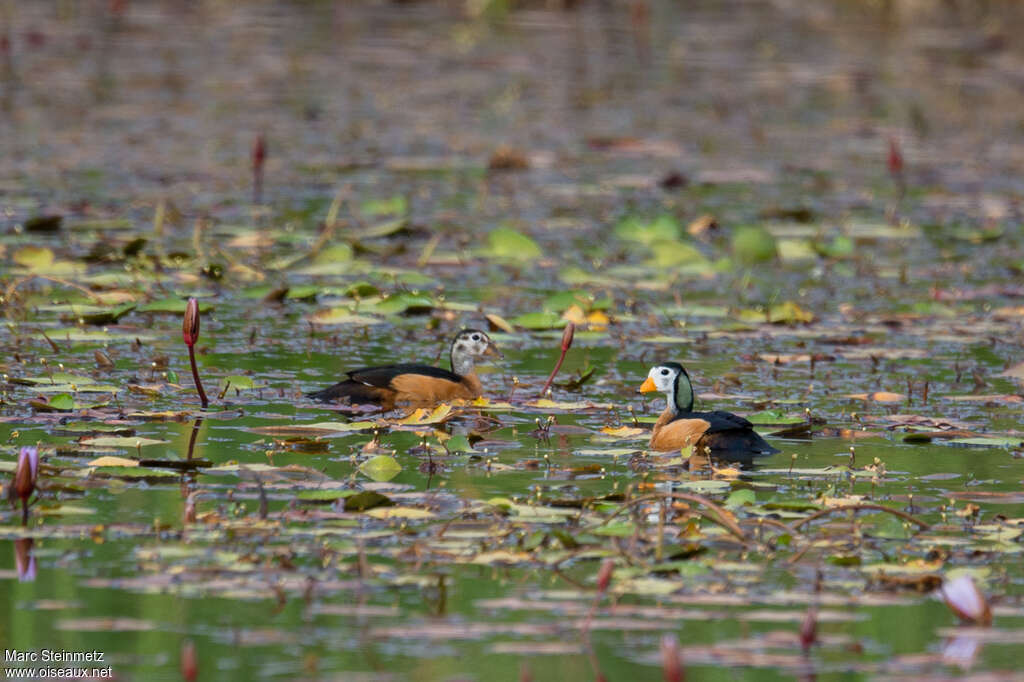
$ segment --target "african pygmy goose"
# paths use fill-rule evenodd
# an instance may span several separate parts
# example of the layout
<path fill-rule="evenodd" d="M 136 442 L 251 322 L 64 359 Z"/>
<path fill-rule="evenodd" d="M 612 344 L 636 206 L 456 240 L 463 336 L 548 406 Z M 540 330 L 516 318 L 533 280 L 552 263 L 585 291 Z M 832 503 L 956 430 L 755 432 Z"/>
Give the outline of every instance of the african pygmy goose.
<path fill-rule="evenodd" d="M 453 338 L 450 351 L 451 371 L 433 366 L 417 364 L 399 364 L 358 369 L 347 372 L 348 378 L 328 388 L 306 394 L 315 400 L 353 404 L 376 404 L 387 410 L 393 409 L 396 404 L 428 404 L 457 399 L 474 399 L 482 396 L 482 386 L 475 370 L 476 363 L 489 356 L 503 357 L 485 332 L 474 329 L 464 329 Z"/>
<path fill-rule="evenodd" d="M 654 426 L 649 445 L 651 449 L 661 451 L 674 451 L 692 445 L 698 450 L 709 447 L 711 455 L 751 456 L 772 454 L 778 451 L 757 434 L 749 421 L 737 415 L 725 411 L 693 412 L 694 394 L 689 375 L 681 364 L 674 362 L 666 362 L 652 368 L 639 390 L 643 392 L 660 391 L 666 395 L 667 405 Z"/>

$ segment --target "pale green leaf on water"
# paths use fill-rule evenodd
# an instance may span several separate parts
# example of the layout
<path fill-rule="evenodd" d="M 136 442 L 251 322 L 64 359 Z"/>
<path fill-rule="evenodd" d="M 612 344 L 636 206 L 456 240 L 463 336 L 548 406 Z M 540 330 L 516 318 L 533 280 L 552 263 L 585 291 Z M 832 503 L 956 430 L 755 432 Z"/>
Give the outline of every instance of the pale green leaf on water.
<path fill-rule="evenodd" d="M 531 238 L 509 227 L 500 227 L 493 230 L 488 236 L 488 246 L 484 252 L 486 256 L 503 260 L 524 261 L 539 259 L 543 252 L 537 243 Z"/>
<path fill-rule="evenodd" d="M 818 259 L 818 253 L 810 240 L 804 239 L 779 239 L 777 243 L 779 258 L 786 263 L 792 263 Z"/>
<path fill-rule="evenodd" d="M 121 388 L 114 385 L 105 385 L 93 383 L 89 383 L 82 385 L 64 383 L 55 385 L 39 384 L 31 387 L 32 391 L 39 393 L 117 393 Z"/>
<path fill-rule="evenodd" d="M 564 327 L 566 323 L 558 313 L 546 311 L 526 313 L 509 320 L 510 324 L 529 330 L 539 330 L 559 328 Z"/>
<path fill-rule="evenodd" d="M 404 215 L 408 210 L 408 201 L 404 195 L 395 195 L 391 197 L 382 199 L 370 199 L 363 201 L 360 205 L 360 211 L 364 216 L 373 217 L 391 215 Z"/>
<path fill-rule="evenodd" d="M 357 421 L 355 422 L 318 422 L 307 425 L 297 424 L 296 428 L 304 428 L 312 430 L 336 431 L 340 432 L 353 431 L 361 431 L 371 429 L 378 427 L 377 422 L 367 421 Z"/>
<path fill-rule="evenodd" d="M 611 587 L 611 591 L 616 594 L 633 594 L 651 596 L 666 595 L 671 594 L 683 588 L 684 583 L 678 580 L 673 580 L 643 577 L 645 578 L 631 578 L 619 581 L 615 581 Z"/>
<path fill-rule="evenodd" d="M 748 505 L 752 505 L 756 503 L 756 495 L 754 491 L 750 489 L 739 489 L 731 492 L 724 502 L 725 508 L 733 509 Z"/>
<path fill-rule="evenodd" d="M 755 413 L 746 415 L 747 420 L 756 425 L 786 425 L 802 423 L 806 421 L 806 417 L 802 415 L 787 415 L 783 410 L 766 410 Z"/>
<path fill-rule="evenodd" d="M 755 323 L 788 324 L 809 324 L 815 320 L 814 314 L 792 301 L 786 301 L 773 305 L 767 310 L 759 309 L 745 309 L 737 311 L 737 318 L 744 322 Z"/>
<path fill-rule="evenodd" d="M 354 257 L 353 247 L 346 243 L 338 243 L 318 251 L 312 261 L 317 264 L 332 263 L 346 263 L 352 261 Z"/>
<path fill-rule="evenodd" d="M 315 502 L 327 502 L 354 496 L 358 491 L 350 489 L 316 489 L 314 490 L 302 490 L 295 496 L 300 500 Z"/>
<path fill-rule="evenodd" d="M 395 458 L 388 455 L 377 455 L 365 461 L 358 467 L 359 471 L 373 480 L 380 482 L 387 481 L 395 477 L 403 469 Z"/>
<path fill-rule="evenodd" d="M 639 339 L 640 342 L 658 344 L 681 344 L 692 343 L 693 339 L 685 336 L 667 335 L 655 335 L 651 336 L 647 336 Z"/>
<path fill-rule="evenodd" d="M 265 384 L 257 383 L 252 376 L 242 375 L 230 375 L 220 379 L 219 391 L 224 391 L 226 387 L 229 390 L 249 390 L 265 386 Z"/>
<path fill-rule="evenodd" d="M 100 436 L 102 437 L 86 438 L 79 441 L 80 445 L 92 447 L 103 447 L 126 448 L 136 449 L 136 448 L 168 443 L 170 441 L 138 437 Z"/>
<path fill-rule="evenodd" d="M 686 266 L 696 269 L 706 269 L 707 273 L 712 271 L 711 264 L 701 251 L 692 245 L 678 240 L 659 240 L 651 244 L 652 255 L 648 261 L 649 265 L 659 268 L 666 268 L 680 266 Z"/>
<path fill-rule="evenodd" d="M 52 266 L 55 261 L 55 257 L 53 251 L 47 247 L 27 246 L 19 249 L 13 253 L 12 258 L 15 264 L 32 269 L 45 270 Z"/>
<path fill-rule="evenodd" d="M 995 437 L 974 437 L 950 439 L 948 442 L 953 445 L 970 446 L 994 447 L 1003 448 L 1020 448 L 1024 443 L 1024 438 L 1020 437 Z"/>
<path fill-rule="evenodd" d="M 406 218 L 402 217 L 373 225 L 350 233 L 346 233 L 346 236 L 356 240 L 361 240 L 379 238 L 396 234 L 405 228 L 408 222 Z"/>
<path fill-rule="evenodd" d="M 294 423 L 280 426 L 276 425 L 251 427 L 250 431 L 278 436 L 296 435 L 303 436 L 314 436 L 323 434 L 327 432 L 351 432 L 369 430 L 380 427 L 377 423 L 370 421 L 357 421 L 355 422 L 336 422 Z"/>
<path fill-rule="evenodd" d="M 136 460 L 108 455 L 99 457 L 88 462 L 88 466 L 99 467 L 111 467 L 115 466 L 138 467 L 140 463 Z"/>
<path fill-rule="evenodd" d="M 137 312 L 168 313 L 184 314 L 187 304 L 187 298 L 179 297 L 168 297 L 141 304 L 136 307 Z M 202 314 L 212 311 L 215 307 L 210 303 L 199 300 L 199 312 Z"/>
<path fill-rule="evenodd" d="M 922 234 L 920 227 L 909 223 L 893 224 L 886 222 L 873 222 L 854 220 L 845 225 L 845 232 L 854 239 L 867 241 L 892 239 L 899 240 L 909 240 L 919 238 Z"/>
<path fill-rule="evenodd" d="M 543 310 L 561 314 L 571 306 L 576 305 L 585 310 L 596 309 L 596 304 L 591 295 L 583 289 L 571 289 L 570 290 L 560 291 L 548 296 L 543 302 L 541 306 Z"/>
<path fill-rule="evenodd" d="M 855 254 L 855 245 L 853 239 L 845 235 L 838 235 L 828 243 L 820 242 L 814 242 L 812 246 L 817 253 L 823 256 L 834 259 L 842 259 L 849 258 Z"/>
<path fill-rule="evenodd" d="M 363 281 L 349 284 L 344 290 L 344 294 L 351 298 L 363 298 L 380 295 L 381 291 L 377 286 L 369 282 Z"/>
<path fill-rule="evenodd" d="M 400 314 L 411 312 L 426 312 L 435 308 L 438 304 L 432 296 L 426 294 L 407 292 L 400 292 L 382 299 L 376 302 L 360 304 L 359 309 L 364 312 L 387 315 Z"/>
<path fill-rule="evenodd" d="M 35 509 L 41 514 L 47 516 L 86 516 L 93 515 L 97 512 L 94 508 L 71 504 L 59 504 L 52 506 L 48 504 L 41 504 Z"/>
<path fill-rule="evenodd" d="M 466 435 L 458 434 L 453 436 L 444 443 L 445 447 L 452 453 L 472 453 L 474 451 Z"/>
<path fill-rule="evenodd" d="M 433 519 L 438 515 L 427 510 L 411 507 L 391 506 L 389 507 L 380 507 L 372 509 L 366 512 L 366 515 L 378 519 L 399 519 L 414 520 Z"/>
<path fill-rule="evenodd" d="M 130 343 L 137 340 L 146 341 L 153 340 L 154 336 L 138 330 L 128 331 L 121 330 L 117 333 L 101 329 L 65 328 L 50 330 L 46 332 L 50 339 L 58 343 L 63 342 L 85 342 L 100 343 L 117 342 Z M 36 338 L 43 339 L 42 334 L 37 334 Z"/>
<path fill-rule="evenodd" d="M 142 467 L 110 466 L 112 467 L 96 467 L 93 471 L 94 476 L 114 478 L 119 478 L 127 480 L 162 479 L 180 479 L 182 474 L 178 472 Z"/>
<path fill-rule="evenodd" d="M 79 386 L 96 383 L 96 380 L 89 376 L 72 374 L 64 372 L 55 372 L 51 375 L 32 377 L 22 377 L 12 380 L 16 383 L 47 384 L 75 384 Z"/>
<path fill-rule="evenodd" d="M 362 326 L 384 324 L 384 319 L 353 313 L 348 306 L 321 310 L 309 316 L 307 319 L 314 324 L 319 325 L 349 325 Z"/>
<path fill-rule="evenodd" d="M 589 530 L 593 534 L 601 536 L 624 537 L 631 537 L 637 532 L 637 528 L 632 522 L 626 521 L 608 523 Z"/>
<path fill-rule="evenodd" d="M 675 484 L 675 488 L 704 495 L 709 494 L 722 493 L 731 489 L 731 484 L 729 481 L 713 479 L 707 480 L 681 481 Z"/>
<path fill-rule="evenodd" d="M 48 403 L 49 409 L 64 411 L 73 410 L 75 407 L 75 403 L 72 395 L 68 393 L 58 393 L 58 394 L 50 396 Z"/>
<path fill-rule="evenodd" d="M 386 496 L 375 491 L 362 491 L 355 494 L 344 497 L 344 511 L 364 511 L 378 507 L 394 505 L 394 502 Z"/>
<path fill-rule="evenodd" d="M 770 262 L 777 258 L 778 252 L 775 239 L 767 230 L 760 226 L 745 226 L 737 229 L 734 233 L 732 239 L 732 252 L 735 259 L 740 265 L 751 265 Z"/>
<path fill-rule="evenodd" d="M 649 245 L 659 241 L 668 242 L 678 241 L 682 231 L 679 223 L 673 216 L 662 214 L 652 220 L 648 220 L 634 216 L 628 216 L 620 221 L 614 229 L 615 234 L 621 239 L 643 243 Z"/>

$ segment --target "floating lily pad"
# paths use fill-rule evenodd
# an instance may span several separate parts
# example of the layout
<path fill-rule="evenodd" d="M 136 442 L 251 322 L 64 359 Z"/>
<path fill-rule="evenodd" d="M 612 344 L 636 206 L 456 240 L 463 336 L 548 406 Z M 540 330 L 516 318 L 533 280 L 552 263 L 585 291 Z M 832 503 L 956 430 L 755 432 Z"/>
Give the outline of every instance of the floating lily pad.
<path fill-rule="evenodd" d="M 387 455 L 377 455 L 362 463 L 359 467 L 359 471 L 375 481 L 387 481 L 395 477 L 403 469 L 395 458 Z"/>

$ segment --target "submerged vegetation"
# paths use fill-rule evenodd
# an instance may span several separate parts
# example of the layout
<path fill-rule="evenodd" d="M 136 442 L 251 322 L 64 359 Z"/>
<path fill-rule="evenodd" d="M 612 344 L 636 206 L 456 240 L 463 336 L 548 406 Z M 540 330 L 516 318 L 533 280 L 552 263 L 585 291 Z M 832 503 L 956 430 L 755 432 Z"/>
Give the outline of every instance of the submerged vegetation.
<path fill-rule="evenodd" d="M 516 3 L 110 3 L 102 8 L 42 2 L 9 7 L 0 124 L 1 467 L 10 504 L 0 518 L 0 573 L 9 648 L 102 649 L 119 679 L 559 679 L 684 678 L 1017 676 L 1016 648 L 1024 639 L 1024 433 L 1021 416 L 1024 239 L 1020 230 L 1020 91 L 1005 84 L 1024 59 L 1010 35 L 1014 6 L 976 17 L 916 14 L 909 3 L 824 3 L 802 12 L 783 4 L 610 2 L 555 9 Z M 307 395 L 359 367 L 409 363 L 446 368 L 450 339 L 465 327 L 485 329 L 505 357 L 478 369 L 484 396 L 380 411 L 313 401 Z M 662 452 L 647 445 L 663 400 L 636 393 L 652 365 L 679 362 L 693 375 L 700 410 L 736 413 L 780 453 L 739 464 L 686 444 Z"/>

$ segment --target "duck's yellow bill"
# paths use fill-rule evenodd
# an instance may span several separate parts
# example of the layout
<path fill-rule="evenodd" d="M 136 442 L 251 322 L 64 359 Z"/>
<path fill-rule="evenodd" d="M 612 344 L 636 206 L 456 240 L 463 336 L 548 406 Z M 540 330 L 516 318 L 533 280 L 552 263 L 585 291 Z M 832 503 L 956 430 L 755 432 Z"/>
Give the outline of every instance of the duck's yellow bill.
<path fill-rule="evenodd" d="M 651 392 L 658 390 L 652 378 L 648 376 L 639 389 L 640 392 Z"/>

